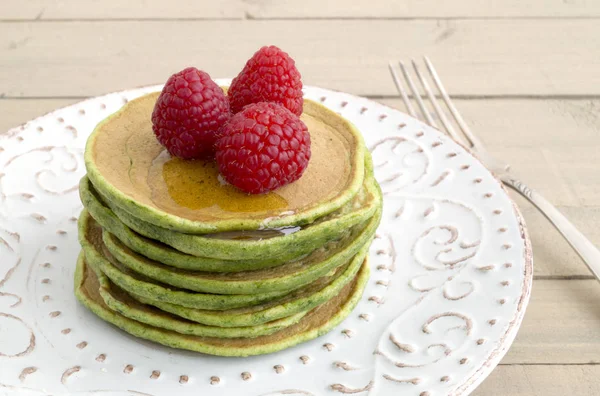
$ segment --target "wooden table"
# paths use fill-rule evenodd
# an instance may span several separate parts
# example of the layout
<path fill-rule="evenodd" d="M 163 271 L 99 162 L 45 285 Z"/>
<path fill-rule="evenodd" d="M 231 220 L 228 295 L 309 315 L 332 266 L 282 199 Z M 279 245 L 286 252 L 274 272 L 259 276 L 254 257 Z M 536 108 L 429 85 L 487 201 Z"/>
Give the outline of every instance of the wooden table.
<path fill-rule="evenodd" d="M 223 1 L 103 0 L 0 0 L 0 130 L 5 130 L 53 109 L 97 94 L 164 81 L 169 74 L 192 64 L 217 77 L 235 75 L 246 60 L 261 44 L 277 44 L 294 56 L 306 83 L 346 91 L 402 108 L 387 70 L 387 61 L 429 54 L 467 121 L 496 154 L 512 163 L 514 170 L 560 208 L 596 245 L 600 245 L 600 10 L 600 0 L 506 0 L 500 1 L 376 0 L 368 2 L 309 0 L 227 0 Z M 600 395 L 600 287 L 575 253 L 541 215 L 522 199 L 517 199 L 529 226 L 535 257 L 535 281 L 532 299 L 519 335 L 501 365 L 474 394 L 481 395 Z"/>

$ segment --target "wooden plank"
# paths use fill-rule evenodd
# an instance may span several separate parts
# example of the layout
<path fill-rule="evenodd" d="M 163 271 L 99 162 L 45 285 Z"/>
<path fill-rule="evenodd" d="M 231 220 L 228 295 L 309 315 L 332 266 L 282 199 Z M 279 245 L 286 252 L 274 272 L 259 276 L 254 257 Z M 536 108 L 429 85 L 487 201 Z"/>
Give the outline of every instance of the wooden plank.
<path fill-rule="evenodd" d="M 489 99 L 483 100 L 479 99 L 467 100 L 454 99 L 456 106 L 471 129 L 490 147 L 547 147 L 560 148 L 568 146 L 583 146 L 599 142 L 600 132 L 600 100 L 592 100 L 588 99 L 574 100 Z M 379 102 L 400 110 L 405 111 L 403 103 L 400 99 L 380 99 Z"/>
<path fill-rule="evenodd" d="M 541 213 L 529 203 L 522 198 L 517 200 L 519 206 L 525 218 L 532 244 L 534 255 L 534 277 L 539 278 L 586 278 L 593 279 L 593 275 L 582 260 L 562 236 Z M 597 226 L 600 222 L 600 207 L 567 207 L 559 206 L 558 209 L 585 235 L 596 245 L 600 247 L 600 230 Z M 516 193 L 510 195 L 516 196 Z"/>
<path fill-rule="evenodd" d="M 1 133 L 11 128 L 16 127 L 28 121 L 43 115 L 54 110 L 81 101 L 77 99 L 25 99 L 0 99 L 0 133 Z"/>
<path fill-rule="evenodd" d="M 58 2 L 50 0 L 3 0 L 2 19 L 110 19 L 127 18 L 131 19 L 154 18 L 241 18 L 245 16 L 249 18 L 408 18 L 515 17 L 583 17 L 600 16 L 600 3 L 592 1 L 529 0 L 525 6 L 522 1 L 514 0 L 493 1 L 465 0 L 458 2 L 440 2 L 436 0 L 381 0 L 369 3 L 367 8 L 363 2 L 338 2 L 325 6 L 322 0 L 305 0 L 301 4 L 293 0 L 281 0 L 277 1 L 259 0 L 248 1 L 236 0 L 212 2 L 189 0 L 180 0 L 165 2 L 161 0 L 130 0 L 126 2 L 118 0 L 91 1 L 65 0 Z"/>
<path fill-rule="evenodd" d="M 503 360 L 502 364 L 579 364 L 600 363 L 600 315 L 598 309 L 598 301 L 600 301 L 600 286 L 596 280 L 536 280 L 533 286 L 532 297 L 521 328 L 513 345 Z"/>
<path fill-rule="evenodd" d="M 456 95 L 576 95 L 600 94 L 600 75 L 599 71 L 600 25 L 594 20 L 468 20 L 446 21 L 424 20 L 406 21 L 384 20 L 312 20 L 308 21 L 230 21 L 225 25 L 218 21 L 193 21 L 0 23 L 0 57 L 3 61 L 0 83 L 0 96 L 90 96 L 104 92 L 163 81 L 173 72 L 189 65 L 195 65 L 216 76 L 234 76 L 260 44 L 274 43 L 289 51 L 295 58 L 306 83 L 367 95 L 395 95 L 395 90 L 387 71 L 387 60 L 430 54 L 450 92 Z"/>
<path fill-rule="evenodd" d="M 273 1 L 263 0 L 250 2 L 247 9 L 250 15 L 256 18 L 331 18 L 335 17 L 348 18 L 391 18 L 398 17 L 402 18 L 445 17 L 459 18 L 464 17 L 528 17 L 539 16 L 550 17 L 583 16 L 588 17 L 600 14 L 600 4 L 595 4 L 591 1 L 575 2 L 567 2 L 560 0 L 529 0 L 526 5 L 520 0 L 505 0 L 498 2 L 491 0 L 484 1 L 474 0 L 448 1 L 424 0 L 407 0 L 401 1 L 387 0 L 370 2 L 367 7 L 363 2 L 339 2 L 337 7 L 325 6 L 321 0 L 305 0 L 300 4 L 293 0 Z"/>
<path fill-rule="evenodd" d="M 209 1 L 183 0 L 172 0 L 167 2 L 163 0 L 105 0 L 99 1 L 63 0 L 59 1 L 51 0 L 2 0 L 0 12 L 0 19 L 5 20 L 98 19 L 150 19 L 159 18 L 164 19 L 187 18 L 207 19 L 244 18 L 243 0 L 221 0 L 217 2 Z"/>
<path fill-rule="evenodd" d="M 587 206 L 594 205 L 600 201 L 600 185 L 598 182 L 598 173 L 600 160 L 599 156 L 600 148 L 599 144 L 590 146 L 574 147 L 567 146 L 560 150 L 549 150 L 546 155 L 558 164 L 569 176 L 566 180 L 570 185 L 583 206 Z"/>
<path fill-rule="evenodd" d="M 472 395 L 477 396 L 492 396 L 499 395 L 522 396 L 553 396 L 576 395 L 600 395 L 600 366 L 571 366 L 567 365 L 539 366 L 516 366 L 499 366 L 482 384 Z"/>
<path fill-rule="evenodd" d="M 590 142 L 590 145 L 582 145 L 559 147 L 537 147 L 533 148 L 511 147 L 490 147 L 491 152 L 511 164 L 513 172 L 528 185 L 541 193 L 555 205 L 564 206 L 587 207 L 597 206 L 600 202 L 600 182 L 598 178 L 598 169 L 600 169 L 600 158 L 597 154 L 600 150 L 600 142 Z"/>
<path fill-rule="evenodd" d="M 531 187 L 537 190 L 554 204 L 564 206 L 580 206 L 581 198 L 574 189 L 573 183 L 579 177 L 575 173 L 574 165 L 568 161 L 578 161 L 578 155 L 573 155 L 568 158 L 564 157 L 560 158 L 552 154 L 557 153 L 562 149 L 555 149 L 543 147 L 534 147 L 530 148 L 503 146 L 501 147 L 489 147 L 490 152 L 510 164 L 512 171 L 516 175 Z M 595 162 L 600 164 L 600 158 Z M 578 146 L 583 150 L 584 146 Z"/>

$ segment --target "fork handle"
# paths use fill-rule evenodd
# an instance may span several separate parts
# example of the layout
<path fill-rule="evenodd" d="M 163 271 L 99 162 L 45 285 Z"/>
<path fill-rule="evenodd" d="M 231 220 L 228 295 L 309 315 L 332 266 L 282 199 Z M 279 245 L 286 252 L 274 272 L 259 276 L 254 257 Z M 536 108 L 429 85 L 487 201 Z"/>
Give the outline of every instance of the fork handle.
<path fill-rule="evenodd" d="M 522 182 L 513 178 L 509 175 L 502 175 L 501 180 L 514 189 L 536 206 L 550 221 L 580 256 L 597 279 L 600 280 L 600 250 L 588 239 L 555 207 L 541 195 L 527 186 Z"/>

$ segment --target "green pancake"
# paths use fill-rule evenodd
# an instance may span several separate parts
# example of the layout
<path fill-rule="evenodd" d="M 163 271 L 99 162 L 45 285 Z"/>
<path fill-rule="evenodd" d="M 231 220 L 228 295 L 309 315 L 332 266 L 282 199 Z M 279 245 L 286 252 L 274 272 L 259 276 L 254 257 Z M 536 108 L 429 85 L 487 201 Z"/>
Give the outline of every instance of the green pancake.
<path fill-rule="evenodd" d="M 113 256 L 122 264 L 134 271 L 161 282 L 184 289 L 201 292 L 221 294 L 257 294 L 282 290 L 292 290 L 310 283 L 349 261 L 364 245 L 369 244 L 379 224 L 380 216 L 379 212 L 371 218 L 367 224 L 353 227 L 344 238 L 338 241 L 332 241 L 314 251 L 304 258 L 297 261 L 283 264 L 276 267 L 260 270 L 231 273 L 218 273 L 189 271 L 173 268 L 147 258 L 130 250 L 115 237 L 104 230 L 103 239 L 105 245 Z"/>
<path fill-rule="evenodd" d="M 192 322 L 162 311 L 152 306 L 143 304 L 134 299 L 108 279 L 100 270 L 95 271 L 100 286 L 99 291 L 105 304 L 112 310 L 130 319 L 156 327 L 174 331 L 181 334 L 209 337 L 228 338 L 252 338 L 277 332 L 298 322 L 308 311 L 304 311 L 273 321 L 255 326 L 235 327 L 226 328 L 214 326 L 209 326 Z"/>
<path fill-rule="evenodd" d="M 102 241 L 102 229 L 84 209 L 79 219 L 79 240 L 87 260 L 106 275 L 112 282 L 126 291 L 143 297 L 157 299 L 161 301 L 193 308 L 212 310 L 224 310 L 255 305 L 272 300 L 288 293 L 289 291 L 279 291 L 267 293 L 248 295 L 225 295 L 201 293 L 197 293 L 171 287 L 152 280 L 142 275 L 129 270 L 117 261 L 106 248 Z"/>
<path fill-rule="evenodd" d="M 378 186 L 373 178 L 369 177 L 365 183 L 365 188 L 357 195 L 353 201 L 340 210 L 323 217 L 293 233 L 270 238 L 244 240 L 232 239 L 223 239 L 198 235 L 185 234 L 153 225 L 131 215 L 111 202 L 104 201 L 123 223 L 136 232 L 148 238 L 159 241 L 187 254 L 203 257 L 209 257 L 230 260 L 259 260 L 276 259 L 279 263 L 294 260 L 333 240 L 341 238 L 354 226 L 364 222 L 373 216 L 375 212 L 381 205 L 381 197 Z M 83 197 L 84 202 L 90 197 Z M 81 195 L 87 190 L 83 189 Z"/>
<path fill-rule="evenodd" d="M 310 310 L 327 301 L 339 293 L 341 289 L 353 279 L 367 257 L 369 246 L 364 246 L 348 264 L 339 268 L 332 276 L 319 278 L 307 286 L 292 292 L 275 300 L 250 307 L 233 309 L 224 311 L 214 311 L 194 309 L 133 295 L 130 296 L 144 304 L 153 305 L 163 311 L 168 312 L 191 321 L 207 325 L 225 327 L 256 326 Z"/>
<path fill-rule="evenodd" d="M 142 323 L 124 316 L 110 309 L 105 303 L 99 292 L 99 281 L 94 271 L 87 266 L 83 255 L 80 255 L 75 273 L 75 294 L 79 301 L 91 311 L 102 319 L 137 337 L 153 341 L 166 346 L 220 356 L 246 356 L 257 355 L 275 352 L 315 338 L 328 332 L 344 320 L 360 300 L 369 276 L 369 266 L 365 263 L 353 281 L 348 284 L 332 299 L 309 312 L 295 324 L 274 333 L 253 338 L 230 338 L 202 337 L 182 334 Z"/>
<path fill-rule="evenodd" d="M 346 119 L 316 102 L 305 100 L 302 118 L 311 136 L 311 161 L 300 179 L 273 192 L 258 196 L 247 195 L 232 187 L 221 183 L 214 163 L 199 161 L 185 161 L 170 157 L 152 133 L 151 114 L 159 93 L 155 92 L 131 101 L 97 125 L 87 142 L 84 158 L 88 176 L 98 191 L 106 200 L 130 216 L 156 227 L 183 233 L 199 234 L 296 226 L 312 223 L 317 219 L 338 210 L 353 199 L 363 185 L 365 146 L 359 131 Z"/>

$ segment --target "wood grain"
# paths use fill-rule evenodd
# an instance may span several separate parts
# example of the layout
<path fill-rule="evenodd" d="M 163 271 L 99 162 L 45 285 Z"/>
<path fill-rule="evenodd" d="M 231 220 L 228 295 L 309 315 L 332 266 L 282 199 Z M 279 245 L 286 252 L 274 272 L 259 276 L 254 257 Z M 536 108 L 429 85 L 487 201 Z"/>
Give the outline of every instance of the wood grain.
<path fill-rule="evenodd" d="M 518 202 L 527 224 L 534 252 L 534 275 L 535 279 L 558 278 L 580 278 L 595 279 L 582 260 L 562 236 L 537 209 L 520 197 Z M 597 226 L 600 222 L 600 207 L 570 207 L 558 206 L 559 210 L 585 235 L 597 246 L 600 246 L 600 230 Z M 511 196 L 516 197 L 515 193 Z"/>
<path fill-rule="evenodd" d="M 526 8 L 520 0 L 505 0 L 498 2 L 491 0 L 484 1 L 476 0 L 448 1 L 424 0 L 382 0 L 370 2 L 367 7 L 364 2 L 335 2 L 336 6 L 326 6 L 322 0 L 313 0 L 303 1 L 300 6 L 297 1 L 292 0 L 274 1 L 264 0 L 249 2 L 246 9 L 250 16 L 257 18 L 373 18 L 440 18 L 449 17 L 454 18 L 477 17 L 481 18 L 516 17 L 569 17 L 582 16 L 587 17 L 600 15 L 600 4 L 589 1 L 537 0 L 528 0 Z"/>
<path fill-rule="evenodd" d="M 169 19 L 178 18 L 214 19 L 233 18 L 244 18 L 244 2 L 240 0 L 200 1 L 192 0 L 172 0 L 167 2 L 163 0 L 130 0 L 126 1 L 116 0 L 91 1 L 71 0 L 55 1 L 51 0 L 2 0 L 2 10 L 0 18 L 6 20 L 91 19 L 134 19 L 157 18 Z"/>
<path fill-rule="evenodd" d="M 557 365 L 548 366 L 540 365 L 527 366 L 515 365 L 513 366 L 500 366 L 487 378 L 479 388 L 472 393 L 473 396 L 495 396 L 499 395 L 522 396 L 554 396 L 577 395 L 596 395 L 600 389 L 600 366 L 579 366 Z"/>
<path fill-rule="evenodd" d="M 367 8 L 364 2 L 324 2 L 320 0 L 306 0 L 301 3 L 291 0 L 280 0 L 276 1 L 262 0 L 245 1 L 241 0 L 228 0 L 216 2 L 189 0 L 178 0 L 166 2 L 162 0 L 134 0 L 124 1 L 116 0 L 92 1 L 70 0 L 55 1 L 49 0 L 3 0 L 2 18 L 22 20 L 36 19 L 40 20 L 55 19 L 91 19 L 196 18 L 203 19 L 234 18 L 425 18 L 460 18 L 469 17 L 488 18 L 511 17 L 581 17 L 600 16 L 600 4 L 594 1 L 530 0 L 524 6 L 522 1 L 516 0 L 491 1 L 467 0 L 460 1 L 414 0 L 380 0 L 369 3 Z"/>
<path fill-rule="evenodd" d="M 534 280 L 531 300 L 526 312 L 525 318 L 514 343 L 501 364 L 600 364 L 600 311 L 597 306 L 600 299 L 600 287 L 596 280 Z"/>
<path fill-rule="evenodd" d="M 57 109 L 80 101 L 83 99 L 0 99 L 0 114 L 3 114 L 0 118 L 0 133 L 1 133 L 19 125 Z"/>
<path fill-rule="evenodd" d="M 487 145 L 491 147 L 519 147 L 523 148 L 540 147 L 546 147 L 561 148 L 567 146 L 584 146 L 593 143 L 600 143 L 600 100 L 540 100 L 518 99 L 476 99 L 474 100 L 455 100 L 455 104 L 469 126 L 483 141 Z M 402 100 L 395 99 L 380 99 L 379 102 L 400 110 L 405 111 Z"/>
<path fill-rule="evenodd" d="M 0 118 L 0 133 L 4 132 L 11 128 L 16 127 L 28 121 L 43 115 L 56 109 L 81 101 L 83 99 L 0 99 L 0 114 L 3 114 Z"/>
<path fill-rule="evenodd" d="M 600 58 L 594 48 L 600 48 L 597 20 L 577 20 L 538 20 L 535 24 L 528 20 L 416 20 L 412 21 L 378 20 L 228 21 L 226 30 L 220 21 L 161 21 L 25 22 L 0 24 L 0 57 L 3 61 L 0 77 L 0 96 L 28 97 L 87 96 L 163 81 L 173 72 L 189 65 L 197 65 L 215 77 L 235 75 L 260 44 L 274 43 L 289 51 L 295 58 L 306 83 L 366 95 L 396 95 L 395 90 L 387 71 L 387 60 L 429 54 L 453 95 L 600 95 Z M 219 32 L 219 40 L 214 40 L 215 32 Z"/>

